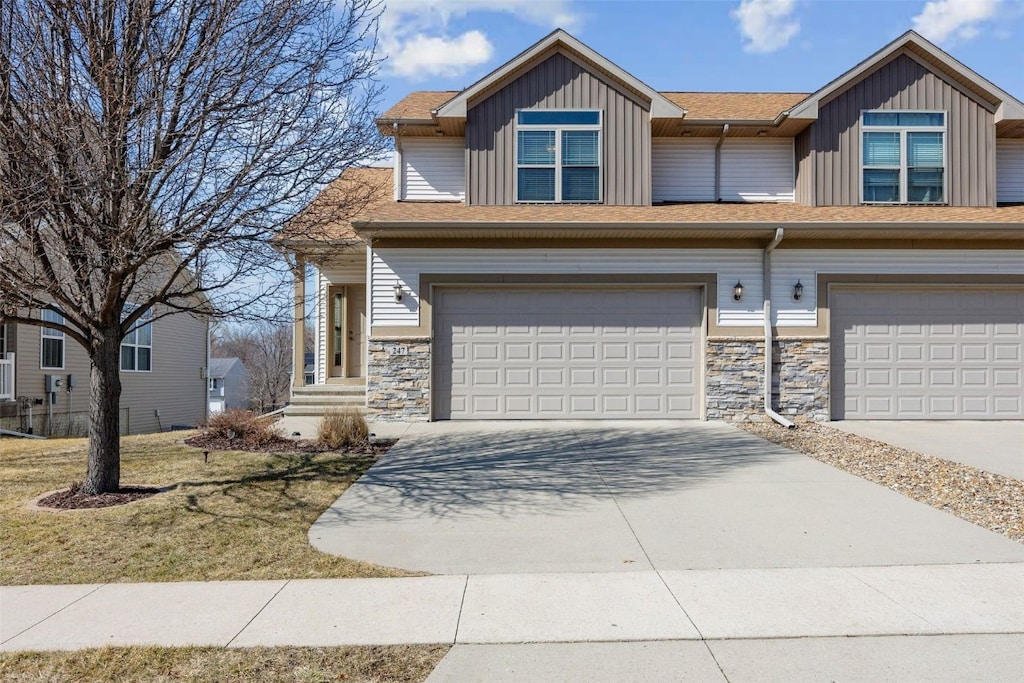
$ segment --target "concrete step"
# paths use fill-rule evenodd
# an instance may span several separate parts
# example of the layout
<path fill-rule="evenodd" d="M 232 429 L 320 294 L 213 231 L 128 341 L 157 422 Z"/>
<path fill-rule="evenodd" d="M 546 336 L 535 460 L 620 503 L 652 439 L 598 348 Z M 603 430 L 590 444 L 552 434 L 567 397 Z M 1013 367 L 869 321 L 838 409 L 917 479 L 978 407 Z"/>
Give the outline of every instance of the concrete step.
<path fill-rule="evenodd" d="M 353 409 L 361 413 L 365 413 L 365 408 L 363 404 L 354 404 L 342 405 L 338 404 L 330 405 L 300 405 L 290 404 L 284 408 L 284 415 L 288 417 L 318 417 L 323 416 L 326 411 L 332 409 Z"/>
<path fill-rule="evenodd" d="M 329 385 L 309 385 L 301 387 L 292 387 L 292 396 L 337 396 L 360 395 L 365 396 L 366 390 L 365 384 L 353 385 L 327 384 Z"/>
<path fill-rule="evenodd" d="M 342 395 L 311 396 L 309 395 L 292 395 L 290 403 L 294 405 L 325 405 L 323 406 L 357 404 L 362 405 L 365 401 L 365 393 L 360 394 Z"/>

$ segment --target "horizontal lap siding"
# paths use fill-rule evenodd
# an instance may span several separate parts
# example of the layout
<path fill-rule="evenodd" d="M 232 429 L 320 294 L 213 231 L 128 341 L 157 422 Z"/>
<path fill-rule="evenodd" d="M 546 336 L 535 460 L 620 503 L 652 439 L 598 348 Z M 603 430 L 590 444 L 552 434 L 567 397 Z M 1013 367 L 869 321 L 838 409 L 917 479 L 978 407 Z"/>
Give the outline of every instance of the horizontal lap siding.
<path fill-rule="evenodd" d="M 993 114 L 969 97 L 904 53 L 819 108 L 819 117 L 812 129 L 814 152 L 816 163 L 814 176 L 816 205 L 855 205 L 860 203 L 860 115 L 863 110 L 889 109 L 900 110 L 934 110 L 947 112 L 947 145 L 948 203 L 957 206 L 990 206 L 995 204 L 995 131 Z"/>
<path fill-rule="evenodd" d="M 840 273 L 845 274 L 949 274 L 948 282 L 955 285 L 958 274 L 1024 274 L 1024 251 L 998 250 L 817 250 L 779 249 L 772 255 L 772 304 L 774 321 L 781 327 L 817 325 L 816 303 L 818 295 L 816 282 L 818 274 Z M 800 302 L 792 299 L 793 287 L 798 279 L 805 288 Z"/>
<path fill-rule="evenodd" d="M 997 202 L 1016 203 L 1024 202 L 1024 140 L 999 140 L 997 144 Z"/>
<path fill-rule="evenodd" d="M 617 88 L 561 53 L 555 54 L 467 111 L 466 142 L 468 150 L 468 204 L 514 205 L 515 145 L 515 110 L 520 109 L 598 109 L 603 111 L 602 157 L 603 203 L 610 205 L 648 205 L 651 201 L 651 144 L 649 111 Z"/>
<path fill-rule="evenodd" d="M 402 200 L 439 201 L 462 201 L 465 197 L 465 146 L 463 138 L 403 138 L 398 142 L 401 146 L 402 176 Z"/>
<path fill-rule="evenodd" d="M 691 202 L 714 201 L 715 185 L 715 139 L 654 138 L 652 153 L 653 202 L 670 201 Z"/>
<path fill-rule="evenodd" d="M 377 326 L 410 326 L 419 323 L 420 273 L 527 274 L 607 274 L 609 283 L 615 283 L 615 274 L 652 273 L 696 273 L 717 272 L 719 281 L 718 306 L 720 325 L 758 325 L 762 322 L 761 277 L 761 251 L 754 249 L 639 249 L 624 251 L 620 249 L 517 249 L 513 250 L 465 249 L 448 249 L 442 250 L 387 248 L 374 251 L 372 266 L 372 325 Z M 744 283 L 744 294 L 741 303 L 732 300 L 732 287 L 738 279 Z M 400 302 L 394 302 L 393 287 L 399 282 L 409 294 Z"/>
<path fill-rule="evenodd" d="M 721 147 L 721 200 L 729 202 L 794 202 L 794 148 L 792 139 L 726 139 Z"/>

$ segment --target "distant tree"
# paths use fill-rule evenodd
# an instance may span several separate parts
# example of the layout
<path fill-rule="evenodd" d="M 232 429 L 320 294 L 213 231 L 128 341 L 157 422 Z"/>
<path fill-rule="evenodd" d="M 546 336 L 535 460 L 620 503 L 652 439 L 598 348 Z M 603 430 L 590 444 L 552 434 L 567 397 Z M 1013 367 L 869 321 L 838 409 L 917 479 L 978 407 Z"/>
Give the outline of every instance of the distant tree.
<path fill-rule="evenodd" d="M 222 326 L 214 333 L 211 349 L 215 357 L 238 357 L 250 374 L 249 398 L 253 411 L 266 412 L 282 406 L 289 399 L 293 367 L 292 344 L 292 325 L 267 322 L 261 322 L 243 326 Z M 305 331 L 305 352 L 313 351 L 314 333 L 312 326 L 307 324 Z"/>
<path fill-rule="evenodd" d="M 137 325 L 177 312 L 233 314 L 282 294 L 280 279 L 267 273 L 288 267 L 270 245 L 287 218 L 352 163 L 379 155 L 386 145 L 373 124 L 379 93 L 376 29 L 381 8 L 376 0 L 6 0 L 0 4 L 0 314 L 3 320 L 59 330 L 85 348 L 91 361 L 89 451 L 82 492 L 94 494 L 116 490 L 120 484 L 119 409 L 119 349 L 122 338 Z M 318 222 L 350 216 L 366 199 L 352 195 L 320 210 Z M 40 320 L 39 309 L 59 310 L 64 323 Z"/>

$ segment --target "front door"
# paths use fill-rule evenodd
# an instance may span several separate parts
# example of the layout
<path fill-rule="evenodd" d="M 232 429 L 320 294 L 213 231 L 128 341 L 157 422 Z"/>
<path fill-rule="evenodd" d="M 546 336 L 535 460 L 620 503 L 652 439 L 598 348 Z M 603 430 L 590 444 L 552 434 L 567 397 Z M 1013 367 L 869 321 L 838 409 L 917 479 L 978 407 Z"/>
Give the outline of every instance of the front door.
<path fill-rule="evenodd" d="M 348 285 L 346 289 L 346 323 L 348 340 L 347 341 L 347 377 L 364 377 L 363 369 L 365 354 L 365 316 L 366 308 L 365 285 Z"/>
<path fill-rule="evenodd" d="M 365 352 L 365 285 L 344 285 L 329 287 L 329 307 L 328 316 L 330 377 L 341 378 L 351 378 L 362 377 Z"/>

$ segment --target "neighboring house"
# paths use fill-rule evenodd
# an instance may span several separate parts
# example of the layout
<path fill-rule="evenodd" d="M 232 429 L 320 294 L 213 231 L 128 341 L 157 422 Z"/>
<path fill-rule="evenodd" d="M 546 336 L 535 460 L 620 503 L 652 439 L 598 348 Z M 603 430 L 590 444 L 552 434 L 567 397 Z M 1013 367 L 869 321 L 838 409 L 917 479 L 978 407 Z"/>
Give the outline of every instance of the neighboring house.
<path fill-rule="evenodd" d="M 168 430 L 173 426 L 196 426 L 206 418 L 206 380 L 208 325 L 206 318 L 183 313 L 159 318 L 131 332 L 121 343 L 121 429 L 124 435 Z M 17 431 L 31 430 L 36 434 L 83 435 L 88 427 L 90 368 L 88 356 L 78 343 L 59 332 L 33 326 L 0 323 L 0 427 Z M 52 311 L 41 311 L 39 315 L 60 317 Z"/>
<path fill-rule="evenodd" d="M 395 169 L 351 169 L 295 220 L 307 226 L 347 188 L 386 185 L 386 193 L 352 219 L 323 226 L 317 240 L 291 229 L 283 243 L 317 268 L 316 385 L 293 387 L 293 397 L 339 384 L 364 388 L 367 415 L 376 420 L 621 418 L 766 419 L 765 413 L 796 419 L 1024 419 L 1024 104 L 911 31 L 813 93 L 726 93 L 658 92 L 559 29 L 462 92 L 413 92 L 381 117 L 378 128 L 395 139 Z M 296 368 L 301 365 L 303 307 L 296 309 Z M 297 302 L 304 298 L 304 280 L 296 278 Z"/>
<path fill-rule="evenodd" d="M 209 376 L 209 403 L 208 410 L 211 415 L 229 410 L 237 409 L 246 410 L 250 409 L 250 374 L 239 358 L 211 358 Z"/>

